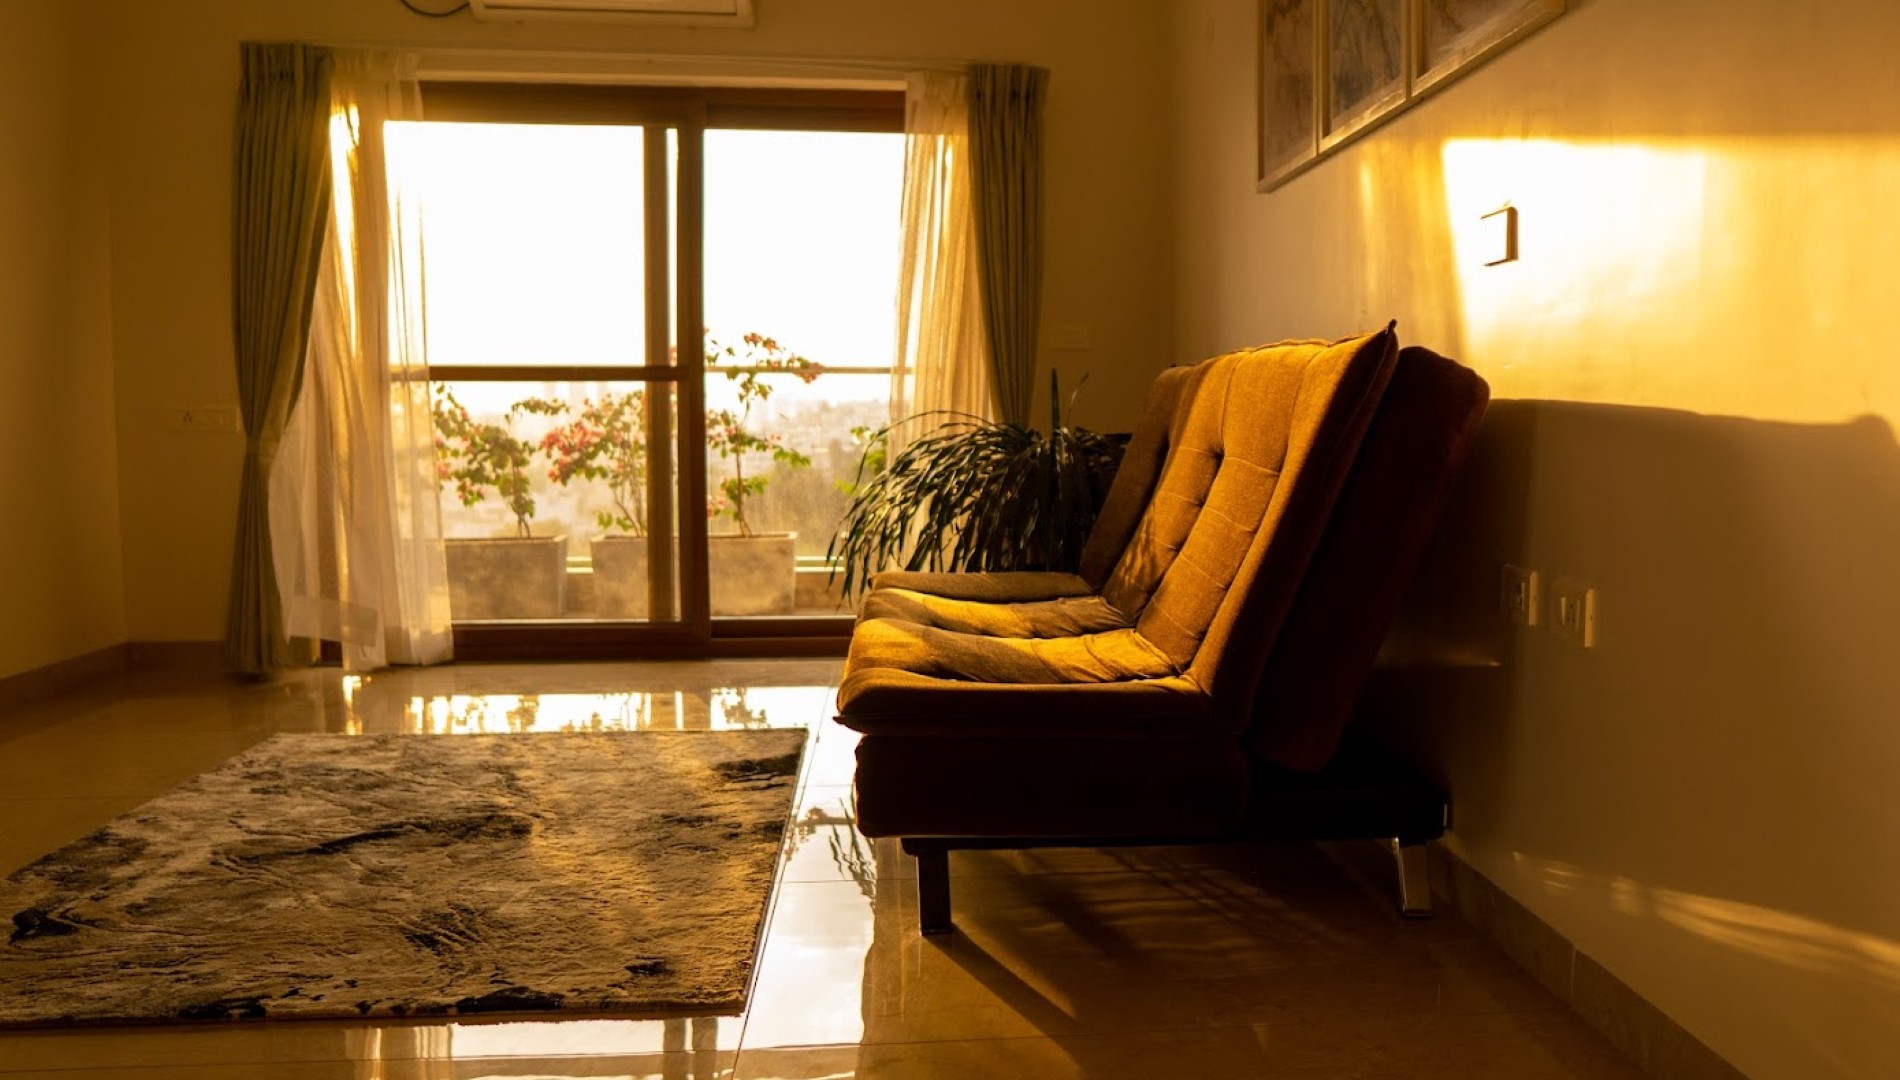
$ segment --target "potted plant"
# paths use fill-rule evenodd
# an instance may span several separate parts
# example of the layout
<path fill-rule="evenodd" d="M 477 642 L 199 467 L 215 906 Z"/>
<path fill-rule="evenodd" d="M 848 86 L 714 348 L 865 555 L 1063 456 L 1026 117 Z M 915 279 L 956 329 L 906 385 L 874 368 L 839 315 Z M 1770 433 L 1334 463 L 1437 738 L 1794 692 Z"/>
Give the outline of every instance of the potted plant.
<path fill-rule="evenodd" d="M 989 571 L 1042 570 L 1074 571 L 1127 444 L 1127 435 L 1103 434 L 1061 423 L 1056 376 L 1051 372 L 1051 423 L 1049 432 L 960 413 L 925 413 L 899 423 L 937 417 L 941 426 L 887 458 L 889 426 L 869 434 L 850 503 L 826 554 L 847 598 L 862 590 L 876 571 L 898 565 L 910 570 Z"/>
<path fill-rule="evenodd" d="M 561 617 L 565 611 L 566 535 L 534 537 L 531 524 L 536 509 L 529 472 L 536 452 L 535 445 L 513 434 L 514 421 L 523 414 L 558 415 L 565 406 L 535 398 L 511 404 L 501 423 L 476 420 L 445 385 L 436 384 L 433 411 L 439 482 L 453 483 L 459 501 L 470 508 L 483 502 L 491 492 L 504 503 L 514 518 L 512 535 L 449 538 L 445 541 L 452 614 L 457 620 L 552 619 Z"/>
<path fill-rule="evenodd" d="M 794 609 L 796 588 L 796 533 L 757 533 L 747 515 L 748 503 L 764 494 L 770 477 L 762 472 L 747 473 L 748 456 L 791 469 L 809 467 L 811 458 L 787 445 L 778 434 L 759 434 L 748 427 L 754 407 L 772 396 L 771 374 L 787 372 L 810 384 L 822 371 L 816 364 L 758 333 L 747 333 L 738 345 L 724 345 L 708 336 L 705 355 L 707 371 L 721 370 L 736 387 L 737 409 L 709 410 L 705 421 L 708 447 L 730 471 L 708 496 L 708 518 L 730 520 L 733 531 L 709 536 L 712 613 L 730 615 L 790 614 Z"/>
<path fill-rule="evenodd" d="M 605 483 L 611 506 L 596 512 L 595 521 L 602 532 L 590 541 L 595 613 L 604 618 L 643 619 L 649 616 L 647 485 L 648 466 L 644 419 L 645 393 L 639 390 L 584 399 L 575 418 L 549 431 L 539 445 L 550 460 L 549 478 L 564 486 L 579 480 Z"/>
<path fill-rule="evenodd" d="M 786 445 L 781 435 L 756 433 L 749 426 L 754 406 L 772 396 L 768 375 L 790 373 L 809 383 L 821 373 L 817 365 L 762 335 L 753 332 L 729 347 L 708 336 L 705 346 L 706 369 L 720 371 L 736 385 L 737 409 L 710 409 L 706 415 L 707 444 L 729 471 L 708 495 L 708 518 L 729 520 L 733 531 L 712 534 L 709 545 L 712 614 L 720 615 L 790 614 L 795 608 L 796 534 L 757 532 L 747 515 L 748 503 L 764 493 L 771 477 L 748 467 L 765 462 L 787 468 L 809 467 L 810 457 Z M 646 504 L 647 462 L 643 392 L 635 391 L 585 399 L 573 419 L 552 429 L 539 444 L 550 460 L 549 478 L 564 486 L 577 481 L 605 482 L 612 506 L 595 514 L 602 532 L 591 544 L 595 611 L 603 617 L 640 619 L 648 616 L 648 564 Z M 548 403 L 532 402 L 543 412 Z"/>

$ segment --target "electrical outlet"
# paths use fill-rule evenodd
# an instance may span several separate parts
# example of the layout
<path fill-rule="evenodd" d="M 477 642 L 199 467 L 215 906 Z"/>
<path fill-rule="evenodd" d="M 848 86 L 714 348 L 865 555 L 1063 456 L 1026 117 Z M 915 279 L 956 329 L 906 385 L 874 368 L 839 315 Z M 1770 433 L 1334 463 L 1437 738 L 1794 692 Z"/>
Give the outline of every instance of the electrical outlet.
<path fill-rule="evenodd" d="M 240 428 L 237 408 L 229 406 L 205 406 L 201 407 L 175 407 L 167 410 L 172 430 L 200 433 L 231 434 L 239 433 Z"/>
<path fill-rule="evenodd" d="M 1597 600 L 1595 588 L 1585 583 L 1565 578 L 1557 578 L 1553 584 L 1553 629 L 1561 640 L 1574 643 L 1585 649 L 1594 648 L 1597 640 L 1597 626 L 1596 622 Z"/>
<path fill-rule="evenodd" d="M 1537 571 L 1510 564 L 1504 564 L 1501 571 L 1500 584 L 1500 608 L 1513 626 L 1534 630 L 1541 625 L 1540 579 Z"/>

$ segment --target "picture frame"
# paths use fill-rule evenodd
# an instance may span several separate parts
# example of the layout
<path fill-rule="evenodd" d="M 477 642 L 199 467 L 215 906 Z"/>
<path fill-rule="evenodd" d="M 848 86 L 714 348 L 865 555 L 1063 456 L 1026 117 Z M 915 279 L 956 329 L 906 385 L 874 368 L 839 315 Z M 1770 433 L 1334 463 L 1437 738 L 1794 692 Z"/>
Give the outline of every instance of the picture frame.
<path fill-rule="evenodd" d="M 1404 105 L 1409 95 L 1410 73 L 1408 66 L 1414 25 L 1412 0 L 1330 0 L 1326 5 L 1324 84 L 1324 123 L 1322 150 L 1338 145 Z"/>
<path fill-rule="evenodd" d="M 1256 191 L 1271 192 L 1333 153 L 1549 23 L 1567 10 L 1567 0 L 1258 0 L 1256 7 Z"/>
<path fill-rule="evenodd" d="M 1257 184 L 1261 190 L 1272 190 L 1316 161 L 1320 150 L 1319 85 L 1320 0 L 1258 0 L 1256 105 Z"/>
<path fill-rule="evenodd" d="M 1565 0 L 1416 0 L 1413 90 L 1415 95 L 1430 91 L 1464 71 L 1478 65 L 1559 16 L 1566 10 Z"/>

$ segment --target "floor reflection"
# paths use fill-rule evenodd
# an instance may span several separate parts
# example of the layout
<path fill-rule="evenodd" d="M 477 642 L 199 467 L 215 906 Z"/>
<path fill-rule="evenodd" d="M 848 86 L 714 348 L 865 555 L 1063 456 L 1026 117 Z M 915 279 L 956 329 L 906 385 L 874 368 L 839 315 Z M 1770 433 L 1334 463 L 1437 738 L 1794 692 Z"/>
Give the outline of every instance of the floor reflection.
<path fill-rule="evenodd" d="M 0 872 L 23 864 L 279 731 L 456 734 L 804 727 L 812 730 L 748 1008 L 732 1017 L 464 1023 L 376 1028 L 324 1023 L 0 1033 L 0 1075 L 225 1080 L 471 1080 L 478 1077 L 621 1077 L 659 1080 L 873 1078 L 1280 1076 L 1618 1077 L 1635 1075 L 1550 995 L 1449 914 L 1424 925 L 1399 921 L 1378 889 L 1368 889 L 1309 846 L 964 852 L 953 856 L 958 936 L 926 940 L 917 933 L 914 870 L 893 841 L 868 839 L 855 829 L 851 783 L 857 736 L 831 722 L 837 661 L 692 664 L 482 665 L 347 678 L 323 671 L 263 687 L 176 678 L 98 688 L 0 727 Z"/>

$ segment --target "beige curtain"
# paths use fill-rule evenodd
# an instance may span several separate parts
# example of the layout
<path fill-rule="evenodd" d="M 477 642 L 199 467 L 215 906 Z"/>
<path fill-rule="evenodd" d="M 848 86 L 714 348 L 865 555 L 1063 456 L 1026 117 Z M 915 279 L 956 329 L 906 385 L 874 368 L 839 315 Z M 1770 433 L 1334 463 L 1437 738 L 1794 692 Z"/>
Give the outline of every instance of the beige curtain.
<path fill-rule="evenodd" d="M 892 384 L 892 455 L 944 419 L 923 414 L 954 412 L 994 419 L 998 414 L 981 320 L 969 148 L 968 78 L 960 73 L 923 73 L 909 78 L 896 356 Z M 894 423 L 915 416 L 915 423 Z"/>
<path fill-rule="evenodd" d="M 984 304 L 984 324 L 1002 420 L 1027 425 L 1035 372 L 1043 263 L 1043 111 L 1049 75 L 1047 69 L 1017 65 L 975 65 L 969 74 L 970 136 L 979 277 Z"/>
<path fill-rule="evenodd" d="M 225 646 L 226 661 L 240 673 L 260 677 L 287 666 L 294 658 L 283 633 L 282 602 L 274 579 L 267 489 L 280 438 L 297 402 L 329 199 L 327 148 L 331 60 L 325 51 L 304 46 L 245 44 L 235 136 L 233 247 L 233 329 L 237 379 L 246 438 Z"/>
<path fill-rule="evenodd" d="M 452 635 L 435 466 L 423 315 L 420 214 L 403 188 L 400 131 L 387 125 L 422 118 L 413 56 L 338 50 L 329 105 L 334 191 L 304 374 L 303 406 L 286 433 L 272 481 L 272 528 L 278 578 L 290 634 L 340 642 L 346 671 L 367 671 L 390 664 L 426 664 L 450 659 Z"/>

